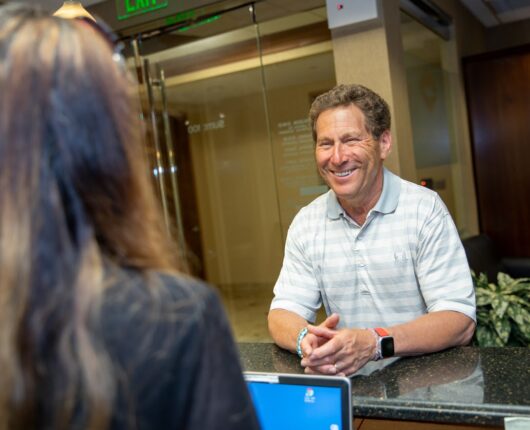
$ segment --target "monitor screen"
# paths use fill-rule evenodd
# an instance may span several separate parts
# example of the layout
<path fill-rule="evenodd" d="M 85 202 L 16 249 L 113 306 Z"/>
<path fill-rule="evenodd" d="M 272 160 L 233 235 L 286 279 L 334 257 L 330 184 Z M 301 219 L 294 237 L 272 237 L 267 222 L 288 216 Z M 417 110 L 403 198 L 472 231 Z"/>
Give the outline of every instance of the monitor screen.
<path fill-rule="evenodd" d="M 349 430 L 351 426 L 351 394 L 349 382 L 346 378 L 317 377 L 305 375 L 277 375 L 272 374 L 265 376 L 250 378 L 246 375 L 247 382 L 254 405 L 263 430 L 280 430 L 284 429 L 295 430 Z"/>

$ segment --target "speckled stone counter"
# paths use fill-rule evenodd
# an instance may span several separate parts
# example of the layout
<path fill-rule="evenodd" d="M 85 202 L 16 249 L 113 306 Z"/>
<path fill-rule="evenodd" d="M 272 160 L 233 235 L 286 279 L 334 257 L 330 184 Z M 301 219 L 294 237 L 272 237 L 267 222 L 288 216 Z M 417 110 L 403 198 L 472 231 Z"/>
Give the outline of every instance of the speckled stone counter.
<path fill-rule="evenodd" d="M 358 373 L 352 376 L 353 411 L 354 417 L 394 419 L 398 420 L 502 426 L 504 417 L 515 416 L 530 417 L 530 348 L 483 348 L 461 347 L 429 355 L 398 359 L 391 359 L 369 364 Z M 242 364 L 245 370 L 252 371 L 294 373 L 303 373 L 298 357 L 269 343 L 239 343 Z"/>

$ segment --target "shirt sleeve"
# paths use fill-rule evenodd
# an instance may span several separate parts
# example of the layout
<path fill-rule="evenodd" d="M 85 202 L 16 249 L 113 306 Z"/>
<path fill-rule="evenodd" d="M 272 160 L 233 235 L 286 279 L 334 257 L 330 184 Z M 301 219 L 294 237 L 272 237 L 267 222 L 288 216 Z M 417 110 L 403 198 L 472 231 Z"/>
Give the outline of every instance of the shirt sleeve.
<path fill-rule="evenodd" d="M 303 211 L 295 217 L 289 229 L 286 242 L 283 264 L 277 281 L 274 288 L 274 296 L 270 309 L 284 309 L 295 313 L 312 323 L 316 320 L 316 314 L 321 305 L 321 298 L 316 265 L 309 255 L 307 242 L 311 234 L 308 228 L 303 221 Z"/>
<path fill-rule="evenodd" d="M 461 312 L 476 321 L 476 309 L 474 288 L 467 259 L 455 225 L 442 200 L 436 194 L 430 215 L 426 220 L 421 229 L 417 255 L 417 265 L 416 272 L 421 290 L 428 312 L 447 310 Z"/>

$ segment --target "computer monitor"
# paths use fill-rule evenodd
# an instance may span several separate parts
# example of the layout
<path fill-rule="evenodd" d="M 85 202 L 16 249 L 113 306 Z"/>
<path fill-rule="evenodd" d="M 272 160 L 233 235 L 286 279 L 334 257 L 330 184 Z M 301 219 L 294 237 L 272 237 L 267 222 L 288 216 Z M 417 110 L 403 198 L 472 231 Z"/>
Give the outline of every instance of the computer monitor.
<path fill-rule="evenodd" d="M 351 430 L 353 421 L 352 412 L 351 386 L 349 378 L 330 376 L 317 376 L 301 374 L 291 374 L 252 372 L 245 372 L 244 375 L 261 425 L 263 430 Z"/>

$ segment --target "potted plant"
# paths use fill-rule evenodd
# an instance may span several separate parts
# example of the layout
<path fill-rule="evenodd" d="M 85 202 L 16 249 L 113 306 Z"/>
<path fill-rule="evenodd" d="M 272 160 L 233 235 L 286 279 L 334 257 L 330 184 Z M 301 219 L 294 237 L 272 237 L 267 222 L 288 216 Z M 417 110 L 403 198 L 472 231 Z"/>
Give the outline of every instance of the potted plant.
<path fill-rule="evenodd" d="M 528 347 L 530 343 L 530 278 L 513 279 L 507 274 L 500 272 L 497 278 L 497 284 L 489 283 L 485 274 L 481 273 L 477 276 L 472 273 L 476 296 L 477 306 L 477 327 L 474 337 L 474 344 L 481 346 L 523 346 Z"/>

